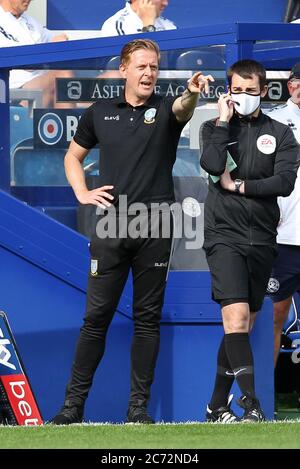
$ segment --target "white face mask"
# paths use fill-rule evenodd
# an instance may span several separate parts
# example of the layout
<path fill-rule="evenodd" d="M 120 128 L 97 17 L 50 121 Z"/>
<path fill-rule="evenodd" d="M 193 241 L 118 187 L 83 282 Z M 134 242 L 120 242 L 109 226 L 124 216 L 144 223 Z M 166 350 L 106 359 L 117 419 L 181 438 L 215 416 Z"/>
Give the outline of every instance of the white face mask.
<path fill-rule="evenodd" d="M 260 94 L 258 95 L 251 95 L 243 92 L 241 93 L 232 93 L 232 97 L 234 102 L 235 100 L 234 106 L 235 110 L 241 115 L 246 116 L 251 114 L 259 107 L 261 98 Z"/>

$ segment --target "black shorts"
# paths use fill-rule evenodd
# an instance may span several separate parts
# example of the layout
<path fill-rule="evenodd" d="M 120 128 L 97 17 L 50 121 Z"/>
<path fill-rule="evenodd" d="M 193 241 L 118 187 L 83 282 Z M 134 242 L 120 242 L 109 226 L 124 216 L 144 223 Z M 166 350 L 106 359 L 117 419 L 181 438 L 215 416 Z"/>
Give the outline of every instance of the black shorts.
<path fill-rule="evenodd" d="M 237 245 L 233 246 L 225 244 L 217 244 L 206 250 L 207 261 L 210 269 L 212 280 L 212 299 L 219 303 L 227 300 L 244 299 L 248 302 L 251 313 L 260 310 L 263 302 L 272 268 L 277 252 L 276 247 L 272 246 L 258 245 L 251 246 L 247 245 Z"/>
<path fill-rule="evenodd" d="M 278 244 L 278 256 L 274 264 L 268 287 L 268 293 L 271 294 L 272 300 L 275 302 L 283 301 L 293 295 L 296 291 L 300 290 L 300 246 Z"/>

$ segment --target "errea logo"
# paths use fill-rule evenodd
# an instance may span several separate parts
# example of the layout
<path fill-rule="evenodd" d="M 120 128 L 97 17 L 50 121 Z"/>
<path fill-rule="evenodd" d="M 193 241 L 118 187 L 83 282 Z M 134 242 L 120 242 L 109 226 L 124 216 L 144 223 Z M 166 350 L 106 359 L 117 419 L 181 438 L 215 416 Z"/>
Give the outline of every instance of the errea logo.
<path fill-rule="evenodd" d="M 105 115 L 104 120 L 109 121 L 118 121 L 120 120 L 120 116 L 118 115 L 114 116 L 106 116 Z"/>

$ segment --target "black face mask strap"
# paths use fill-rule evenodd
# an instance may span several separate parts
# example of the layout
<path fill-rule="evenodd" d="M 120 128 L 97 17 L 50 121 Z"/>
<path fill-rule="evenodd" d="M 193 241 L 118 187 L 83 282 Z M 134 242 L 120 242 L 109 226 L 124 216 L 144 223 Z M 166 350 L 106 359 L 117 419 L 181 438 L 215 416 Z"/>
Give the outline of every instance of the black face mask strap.
<path fill-rule="evenodd" d="M 254 94 L 246 92 L 229 92 L 232 94 L 246 94 L 250 96 L 260 96 L 261 94 L 261 92 L 257 93 L 259 94 Z"/>

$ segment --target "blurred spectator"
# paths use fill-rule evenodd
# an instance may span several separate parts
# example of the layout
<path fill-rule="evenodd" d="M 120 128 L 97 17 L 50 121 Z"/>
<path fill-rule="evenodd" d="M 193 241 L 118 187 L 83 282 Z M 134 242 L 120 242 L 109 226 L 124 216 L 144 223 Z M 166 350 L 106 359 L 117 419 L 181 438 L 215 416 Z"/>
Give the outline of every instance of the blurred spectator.
<path fill-rule="evenodd" d="M 66 33 L 58 34 L 45 28 L 31 16 L 25 13 L 32 0 L 0 0 L 0 47 L 8 47 L 60 41 L 64 41 L 68 39 Z M 41 70 L 12 70 L 10 73 L 10 88 L 22 88 L 26 90 L 36 90 L 38 89 L 43 91 L 43 106 L 60 108 L 67 107 L 72 107 L 68 104 L 55 103 L 55 78 L 68 78 L 74 75 L 69 71 L 50 71 L 46 72 Z"/>
<path fill-rule="evenodd" d="M 282 329 L 287 318 L 292 300 L 292 295 L 300 289 L 300 234 L 299 230 L 300 222 L 300 169 L 298 169 L 297 178 L 293 192 L 287 197 L 278 197 L 278 204 L 281 212 L 280 221 L 277 231 L 278 255 L 273 268 L 272 276 L 269 283 L 269 291 L 272 295 L 274 306 L 274 356 L 276 365 L 280 347 Z M 289 75 L 289 79 L 287 84 L 290 96 L 288 100 L 285 104 L 273 109 L 269 114 L 270 117 L 289 126 L 293 132 L 296 139 L 300 144 L 300 61 L 292 69 Z"/>
<path fill-rule="evenodd" d="M 284 21 L 285 22 L 287 23 L 292 22 L 300 22 L 298 16 L 300 12 L 300 0 L 288 0 L 285 14 Z"/>
<path fill-rule="evenodd" d="M 125 3 L 125 7 L 106 20 L 103 25 L 101 31 L 103 36 L 111 36 L 131 34 L 176 29 L 175 24 L 171 21 L 160 16 L 163 11 L 168 5 L 168 0 L 132 0 Z"/>

